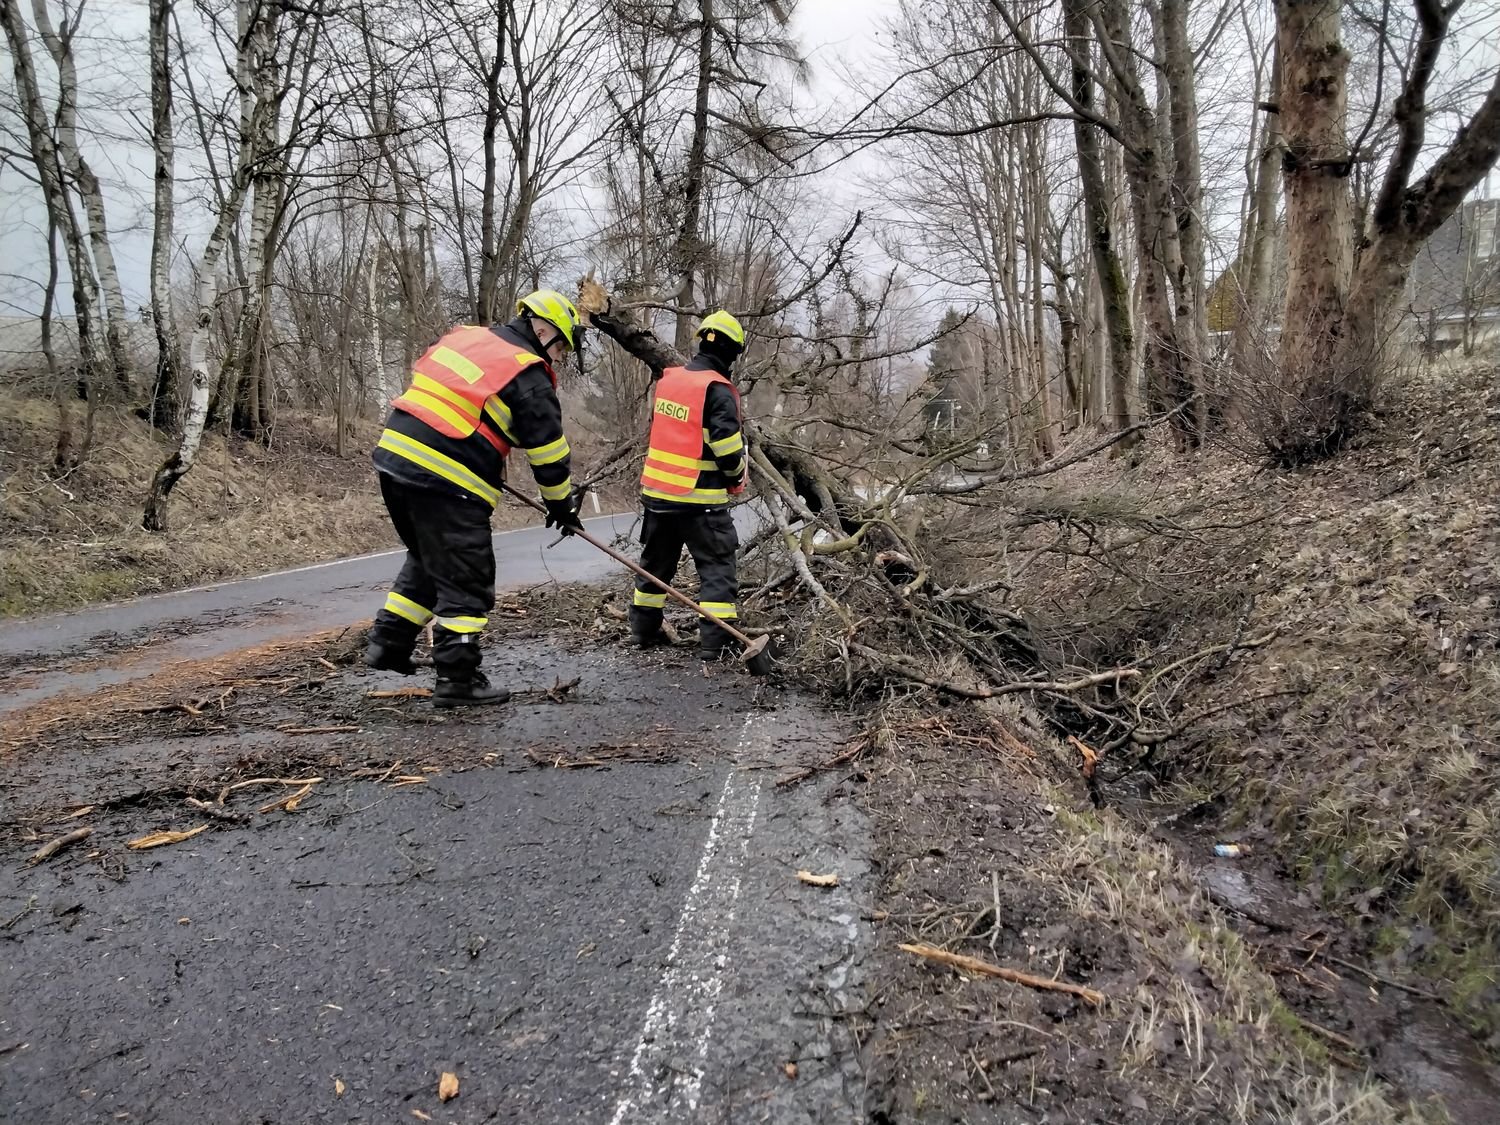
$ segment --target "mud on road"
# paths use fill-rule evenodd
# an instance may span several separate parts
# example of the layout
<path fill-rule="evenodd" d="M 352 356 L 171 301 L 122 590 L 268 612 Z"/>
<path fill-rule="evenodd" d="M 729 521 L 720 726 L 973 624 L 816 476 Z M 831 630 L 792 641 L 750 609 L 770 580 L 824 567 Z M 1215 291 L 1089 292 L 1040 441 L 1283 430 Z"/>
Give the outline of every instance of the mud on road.
<path fill-rule="evenodd" d="M 676 650 L 647 656 L 580 634 L 557 634 L 526 605 L 503 602 L 486 667 L 518 695 L 504 708 L 440 714 L 411 690 L 426 681 L 368 672 L 353 661 L 359 637 L 337 633 L 179 664 L 80 696 L 60 696 L 7 714 L 0 764 L 0 1102 L 16 1120 L 55 1121 L 862 1121 L 865 1095 L 858 1042 L 870 938 L 867 826 L 853 803 L 825 806 L 816 790 L 776 786 L 776 780 L 837 752 L 848 732 L 794 696 Z M 39 846 L 83 826 L 93 831 L 40 863 L 27 862 Z M 128 844 L 162 830 L 196 834 L 140 851 Z M 839 874 L 833 889 L 799 883 L 798 869 Z M 444 1104 L 436 1097 L 440 1073 L 458 1076 L 460 1096 Z"/>

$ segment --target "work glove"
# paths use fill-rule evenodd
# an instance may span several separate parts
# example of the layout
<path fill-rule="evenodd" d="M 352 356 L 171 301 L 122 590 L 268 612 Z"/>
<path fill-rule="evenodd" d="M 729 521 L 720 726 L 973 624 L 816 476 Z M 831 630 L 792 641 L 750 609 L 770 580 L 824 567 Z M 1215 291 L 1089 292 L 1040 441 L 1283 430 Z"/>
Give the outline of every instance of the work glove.
<path fill-rule="evenodd" d="M 549 528 L 557 528 L 564 537 L 583 530 L 578 514 L 578 503 L 581 493 L 575 489 L 569 496 L 558 500 L 545 500 L 547 512 L 545 526 Z"/>
<path fill-rule="evenodd" d="M 744 493 L 749 483 L 749 472 L 747 468 L 734 485 L 730 486 L 727 490 L 730 495 L 738 496 Z"/>

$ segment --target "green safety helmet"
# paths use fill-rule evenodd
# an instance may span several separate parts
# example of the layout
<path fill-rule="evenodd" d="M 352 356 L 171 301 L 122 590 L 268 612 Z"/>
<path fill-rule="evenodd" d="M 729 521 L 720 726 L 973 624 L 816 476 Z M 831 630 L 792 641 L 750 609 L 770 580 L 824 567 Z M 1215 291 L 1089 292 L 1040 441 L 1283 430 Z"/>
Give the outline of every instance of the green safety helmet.
<path fill-rule="evenodd" d="M 745 347 L 746 333 L 737 319 L 726 311 L 721 309 L 710 314 L 701 321 L 696 332 L 697 338 L 713 342 L 719 334 L 741 349 Z"/>
<path fill-rule="evenodd" d="M 521 298 L 517 304 L 517 313 L 536 317 L 554 326 L 561 333 L 570 349 L 576 351 L 582 346 L 584 323 L 577 309 L 570 300 L 555 290 L 546 289 L 535 291 Z"/>

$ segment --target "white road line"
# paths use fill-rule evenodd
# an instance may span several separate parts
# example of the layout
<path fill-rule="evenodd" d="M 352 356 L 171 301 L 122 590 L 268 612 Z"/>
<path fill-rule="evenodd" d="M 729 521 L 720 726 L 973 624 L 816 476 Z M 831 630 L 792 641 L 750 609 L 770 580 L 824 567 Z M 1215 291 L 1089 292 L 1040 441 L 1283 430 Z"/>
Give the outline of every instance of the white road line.
<path fill-rule="evenodd" d="M 759 775 L 731 766 L 707 833 L 694 881 L 689 889 L 660 982 L 651 1000 L 618 1102 L 609 1123 L 691 1121 L 698 1107 L 718 1001 L 728 966 L 729 939 L 737 908 L 743 870 L 758 812 L 762 783 Z M 735 759 L 741 759 L 751 743 L 757 715 L 751 714 L 742 729 Z"/>

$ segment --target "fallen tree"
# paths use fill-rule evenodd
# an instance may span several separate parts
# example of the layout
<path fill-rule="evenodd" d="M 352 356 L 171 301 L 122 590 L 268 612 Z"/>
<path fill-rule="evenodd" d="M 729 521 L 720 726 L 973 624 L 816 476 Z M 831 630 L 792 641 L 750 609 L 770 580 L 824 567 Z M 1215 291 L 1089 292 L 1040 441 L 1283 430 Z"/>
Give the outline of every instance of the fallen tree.
<path fill-rule="evenodd" d="M 741 545 L 741 606 L 782 639 L 783 664 L 804 683 L 837 694 L 874 700 L 921 690 L 986 706 L 1006 697 L 1027 697 L 1055 731 L 1083 740 L 1088 779 L 1094 778 L 1090 756 L 1133 747 L 1138 756 L 1183 733 L 1194 717 L 1179 714 L 1173 704 L 1188 679 L 1221 670 L 1242 650 L 1265 641 L 1244 636 L 1244 627 L 1184 654 L 1183 620 L 1162 628 L 1163 607 L 1189 597 L 1244 598 L 1241 590 L 1164 589 L 1157 562 L 1205 550 L 1253 553 L 1261 515 L 1205 504 L 1193 510 L 1157 513 L 1122 496 L 1058 496 L 1046 480 L 1166 420 L 1161 416 L 1105 436 L 1080 432 L 1072 445 L 1041 464 L 1000 466 L 984 462 L 982 436 L 969 435 L 942 448 L 924 448 L 915 421 L 893 410 L 894 423 L 883 426 L 832 411 L 797 414 L 769 411 L 745 419 L 755 495 L 770 521 Z M 578 303 L 597 329 L 650 368 L 653 378 L 685 358 L 589 276 L 581 283 Z M 1097 573 L 1099 597 L 1044 613 L 1015 599 L 1019 582 L 1040 589 L 1050 568 L 1086 568 Z M 750 354 L 741 381 L 784 397 L 787 384 L 817 383 L 805 368 L 790 376 L 781 357 Z M 619 446 L 593 478 L 634 468 L 643 450 L 639 441 Z M 839 435 L 819 442 L 808 430 Z"/>

